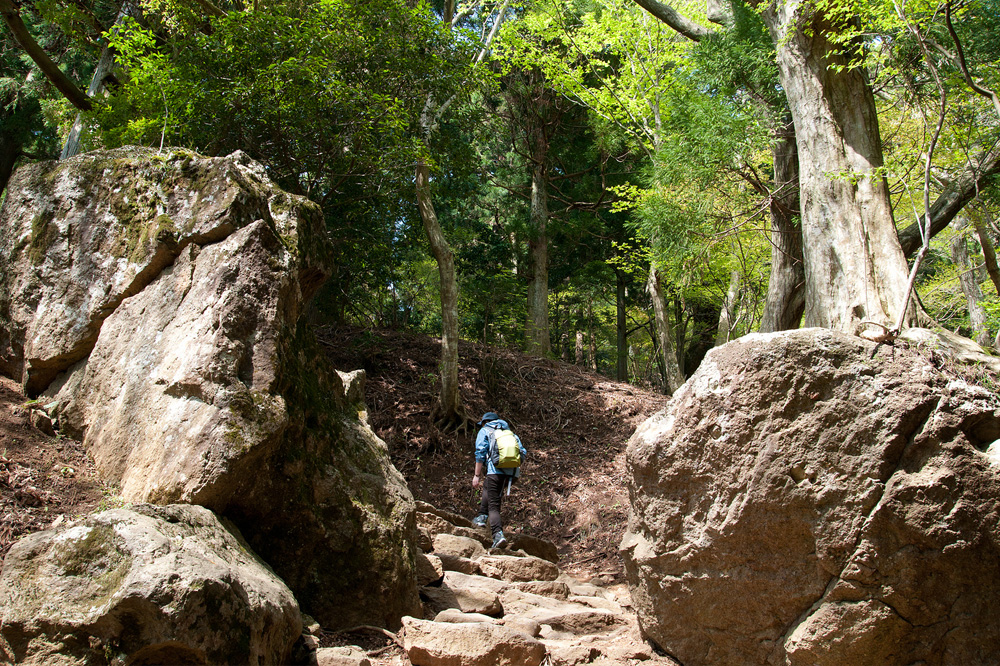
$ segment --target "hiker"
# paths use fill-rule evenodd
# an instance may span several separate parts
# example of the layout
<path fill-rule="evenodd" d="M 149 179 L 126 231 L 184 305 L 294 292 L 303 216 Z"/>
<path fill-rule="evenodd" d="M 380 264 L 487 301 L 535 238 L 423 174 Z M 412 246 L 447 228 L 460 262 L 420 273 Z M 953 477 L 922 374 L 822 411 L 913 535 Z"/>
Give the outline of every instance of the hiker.
<path fill-rule="evenodd" d="M 489 523 L 493 537 L 492 548 L 505 548 L 508 544 L 503 534 L 500 514 L 503 492 L 509 493 L 511 486 L 520 474 L 520 463 L 526 458 L 526 451 L 519 437 L 511 432 L 506 421 L 502 420 L 496 412 L 486 412 L 478 423 L 479 429 L 475 443 L 475 470 L 472 482 L 473 488 L 478 488 L 482 483 L 483 489 L 479 513 L 473 520 L 474 525 L 483 526 Z M 504 446 L 503 441 L 507 436 L 504 431 L 509 434 L 516 443 L 516 450 L 511 446 Z M 501 438 L 500 448 L 505 451 L 506 457 L 501 460 L 497 442 L 498 433 Z M 483 475 L 484 467 L 486 471 L 485 479 Z"/>

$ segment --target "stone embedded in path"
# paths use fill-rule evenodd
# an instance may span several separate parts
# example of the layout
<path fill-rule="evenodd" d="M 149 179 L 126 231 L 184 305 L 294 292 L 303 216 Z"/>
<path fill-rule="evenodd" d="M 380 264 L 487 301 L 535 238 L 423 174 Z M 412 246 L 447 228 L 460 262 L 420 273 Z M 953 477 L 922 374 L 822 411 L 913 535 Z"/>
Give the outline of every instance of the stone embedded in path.
<path fill-rule="evenodd" d="M 437 622 L 462 623 L 483 622 L 490 623 L 495 621 L 495 618 L 479 613 L 466 613 L 454 608 L 449 608 L 438 613 L 432 621 Z"/>
<path fill-rule="evenodd" d="M 429 513 L 437 516 L 458 527 L 469 528 L 473 528 L 472 521 L 461 515 L 446 510 L 440 509 L 418 499 L 416 502 L 416 511 Z"/>
<path fill-rule="evenodd" d="M 458 609 L 466 613 L 480 613 L 497 617 L 504 612 L 498 596 L 508 586 L 504 582 L 482 576 L 468 575 L 452 571 L 446 571 L 441 585 L 437 587 L 431 586 L 421 588 L 421 594 L 427 597 L 426 605 L 434 614 L 450 608 Z"/>
<path fill-rule="evenodd" d="M 556 565 L 546 560 L 530 556 L 520 557 L 501 555 L 489 555 L 478 558 L 477 562 L 483 575 L 510 582 L 547 581 L 554 581 L 559 575 L 559 570 Z"/>
<path fill-rule="evenodd" d="M 316 653 L 316 662 L 315 666 L 371 666 L 371 660 L 367 657 L 366 653 L 359 648 L 350 646 L 341 647 L 319 648 Z"/>
<path fill-rule="evenodd" d="M 646 635 L 687 666 L 716 664 L 814 666 L 997 663 L 1000 640 L 1000 442 L 1000 400 L 996 394 L 957 379 L 901 345 L 880 345 L 827 330 L 809 329 L 764 335 L 753 334 L 713 349 L 667 407 L 638 428 L 627 449 L 632 515 L 621 545 L 636 610 Z"/>
<path fill-rule="evenodd" d="M 509 547 L 513 550 L 521 550 L 529 555 L 547 560 L 555 564 L 560 560 L 555 544 L 547 540 L 528 535 L 511 532 L 508 537 Z"/>
<path fill-rule="evenodd" d="M 558 637 L 569 635 L 599 634 L 609 632 L 624 625 L 625 621 L 620 612 L 598 609 L 579 603 L 563 601 L 508 588 L 499 595 L 505 618 L 511 617 L 528 618 L 550 628 L 549 634 L 543 631 L 543 637 L 550 635 Z"/>
<path fill-rule="evenodd" d="M 112 657 L 121 663 L 154 664 L 179 663 L 235 663 L 263 666 L 287 662 L 302 629 L 300 611 L 291 591 L 206 509 L 189 505 L 153 506 L 141 505 L 128 509 L 113 509 L 22 538 L 7 554 L 0 580 L 0 662 L 42 666 L 48 664 L 104 664 Z"/>
<path fill-rule="evenodd" d="M 450 534 L 468 538 L 477 541 L 485 547 L 491 546 L 492 542 L 488 529 L 484 529 L 468 528 L 454 525 L 445 519 L 435 514 L 431 513 L 418 511 L 416 515 L 417 517 L 417 525 L 427 529 L 433 534 Z"/>
<path fill-rule="evenodd" d="M 571 593 L 569 585 L 563 581 L 559 580 L 550 580 L 546 581 L 529 581 L 512 583 L 511 587 L 519 590 L 523 592 L 564 600 L 568 599 Z"/>
<path fill-rule="evenodd" d="M 443 568 L 447 571 L 454 571 L 470 575 L 483 575 L 477 561 L 468 558 L 448 554 L 443 552 L 437 554 L 442 564 Z"/>
<path fill-rule="evenodd" d="M 439 533 L 434 535 L 433 540 L 433 552 L 440 557 L 443 554 L 459 557 L 474 559 L 484 556 L 486 552 L 485 548 L 478 540 L 467 537 L 454 535 L 447 533 Z"/>
<path fill-rule="evenodd" d="M 422 587 L 440 581 L 444 575 L 444 568 L 440 558 L 432 554 L 426 554 L 422 551 L 418 551 L 416 557 L 416 569 L 417 585 Z"/>
<path fill-rule="evenodd" d="M 497 624 L 477 623 L 440 623 L 403 617 L 404 647 L 413 666 L 539 666 L 545 657 L 546 649 L 544 645 L 532 637 Z"/>

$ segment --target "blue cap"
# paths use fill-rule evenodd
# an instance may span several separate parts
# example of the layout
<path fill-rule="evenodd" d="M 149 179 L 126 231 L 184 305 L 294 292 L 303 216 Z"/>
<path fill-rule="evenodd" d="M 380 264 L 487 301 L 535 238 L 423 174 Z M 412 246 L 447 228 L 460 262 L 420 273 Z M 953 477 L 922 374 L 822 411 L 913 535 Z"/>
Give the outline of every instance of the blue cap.
<path fill-rule="evenodd" d="M 486 423 L 490 421 L 497 420 L 500 418 L 498 414 L 493 412 L 486 412 L 482 417 L 478 423 L 479 427 Z"/>

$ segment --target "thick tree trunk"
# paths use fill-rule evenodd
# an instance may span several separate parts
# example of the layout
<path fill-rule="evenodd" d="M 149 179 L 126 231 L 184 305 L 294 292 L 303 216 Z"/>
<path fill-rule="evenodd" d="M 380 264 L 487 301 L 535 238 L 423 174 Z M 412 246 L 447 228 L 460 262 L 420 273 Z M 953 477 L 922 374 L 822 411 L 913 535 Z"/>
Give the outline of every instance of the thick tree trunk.
<path fill-rule="evenodd" d="M 626 307 L 626 285 L 624 273 L 616 268 L 616 360 L 616 380 L 623 382 L 628 382 L 628 353 Z"/>
<path fill-rule="evenodd" d="M 442 321 L 441 356 L 440 370 L 441 382 L 439 402 L 432 415 L 435 422 L 445 430 L 467 428 L 471 422 L 461 399 L 458 382 L 459 357 L 458 352 L 459 336 L 458 303 L 459 291 L 453 253 L 438 221 L 431 197 L 429 184 L 430 168 L 423 159 L 417 162 L 415 177 L 417 200 L 422 220 L 430 243 L 431 251 L 437 262 L 440 280 Z"/>
<path fill-rule="evenodd" d="M 991 342 L 991 337 L 987 325 L 987 314 L 982 304 L 983 295 L 977 280 L 975 269 L 972 265 L 969 257 L 965 233 L 959 233 L 952 239 L 951 250 L 953 260 L 960 272 L 959 277 L 961 286 L 965 296 L 969 313 L 973 339 L 982 346 L 988 346 Z M 968 221 L 962 220 L 959 229 L 966 227 Z"/>
<path fill-rule="evenodd" d="M 666 309 L 666 300 L 663 295 L 658 273 L 655 267 L 651 265 L 647 285 L 647 289 L 653 302 L 655 329 L 664 370 L 664 381 L 665 393 L 672 395 L 686 380 L 680 370 L 677 352 L 674 345 L 674 335 Z"/>
<path fill-rule="evenodd" d="M 908 282 L 908 268 L 896 234 L 887 187 L 881 171 L 883 164 L 878 122 L 873 95 L 865 73 L 834 52 L 838 48 L 827 40 L 834 27 L 805 0 L 788 0 L 763 14 L 776 46 L 780 80 L 790 106 L 797 140 L 800 174 L 801 218 L 805 275 L 805 301 L 804 324 L 855 333 L 863 321 L 874 321 L 891 328 L 899 321 Z M 913 306 L 902 320 L 904 325 L 912 321 Z"/>
<path fill-rule="evenodd" d="M 805 306 L 804 271 L 801 228 L 794 222 L 800 211 L 799 184 L 799 164 L 794 130 L 790 116 L 775 133 L 775 142 L 772 149 L 774 165 L 774 182 L 775 190 L 770 205 L 771 231 L 771 268 L 766 299 L 759 332 L 772 332 L 799 328 Z"/>
<path fill-rule="evenodd" d="M 530 204 L 531 236 L 529 242 L 531 279 L 528 290 L 528 307 L 525 336 L 526 353 L 544 357 L 550 353 L 550 336 L 548 310 L 548 250 L 547 225 L 549 214 L 545 164 L 546 154 L 543 140 L 538 140 L 534 151 L 531 178 L 531 200 Z"/>

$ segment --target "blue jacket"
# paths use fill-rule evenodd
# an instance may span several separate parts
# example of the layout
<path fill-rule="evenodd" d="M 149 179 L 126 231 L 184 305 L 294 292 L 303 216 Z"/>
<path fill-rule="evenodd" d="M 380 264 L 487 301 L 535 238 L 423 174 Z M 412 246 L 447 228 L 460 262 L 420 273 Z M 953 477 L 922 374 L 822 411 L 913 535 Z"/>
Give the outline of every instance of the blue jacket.
<path fill-rule="evenodd" d="M 475 447 L 475 458 L 477 462 L 484 463 L 487 468 L 486 475 L 497 474 L 513 475 L 516 477 L 520 475 L 520 467 L 511 469 L 497 469 L 494 465 L 489 454 L 489 433 L 493 430 L 500 428 L 509 429 L 507 422 L 501 419 L 497 419 L 486 423 L 479 431 L 476 438 Z M 519 437 L 515 434 L 520 449 L 522 464 L 526 458 L 527 453 Z"/>

